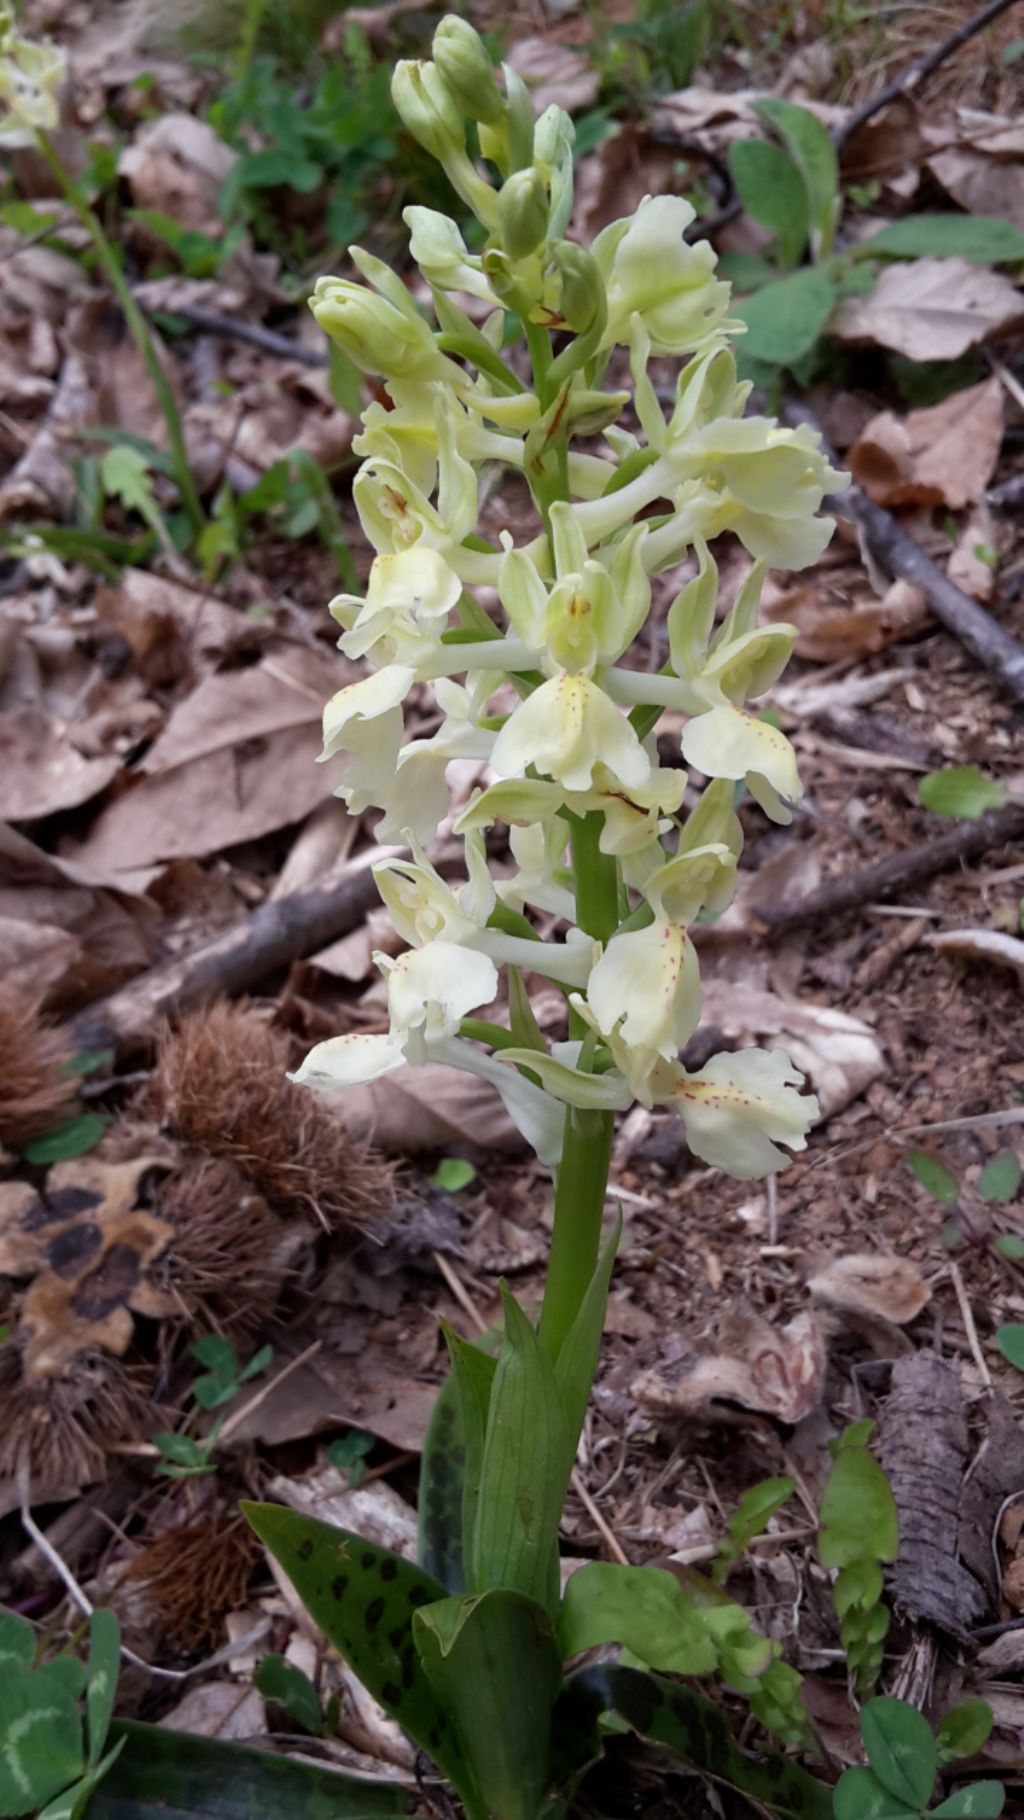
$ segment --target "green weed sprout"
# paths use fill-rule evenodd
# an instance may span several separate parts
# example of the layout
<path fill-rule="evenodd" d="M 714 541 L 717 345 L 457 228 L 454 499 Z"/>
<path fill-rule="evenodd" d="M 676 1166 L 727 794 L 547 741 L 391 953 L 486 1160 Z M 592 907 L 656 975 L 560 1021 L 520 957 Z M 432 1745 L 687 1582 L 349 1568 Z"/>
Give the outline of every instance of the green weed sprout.
<path fill-rule="evenodd" d="M 888 1481 L 866 1446 L 874 1424 L 867 1421 L 852 1425 L 831 1447 L 835 1461 L 822 1499 L 819 1556 L 824 1567 L 838 1570 L 833 1595 L 851 1679 L 860 1698 L 872 1692 L 880 1673 L 890 1613 L 882 1601 L 883 1565 L 897 1559 L 899 1540 L 898 1513 Z"/>
<path fill-rule="evenodd" d="M 413 255 L 433 300 L 429 321 L 392 269 L 357 246 L 349 250 L 362 282 L 322 277 L 310 302 L 322 329 L 387 395 L 363 412 L 353 499 L 375 555 L 365 596 L 345 592 L 331 603 L 344 654 L 369 672 L 326 704 L 324 760 L 348 755 L 338 792 L 352 811 L 383 810 L 377 836 L 409 849 L 374 872 L 405 952 L 375 957 L 387 981 L 388 1032 L 339 1036 L 315 1047 L 294 1077 L 302 1086 L 336 1092 L 434 1061 L 488 1080 L 556 1183 L 548 1281 L 537 1323 L 505 1291 L 503 1334 L 478 1346 L 446 1333 L 454 1369 L 436 1408 L 423 1460 L 419 1566 L 297 1513 L 251 1505 L 247 1514 L 320 1625 L 372 1691 L 451 1779 L 472 1819 L 534 1820 L 600 1748 L 605 1713 L 748 1791 L 754 1771 L 713 1706 L 665 1675 L 721 1673 L 787 1742 L 807 1741 L 797 1677 L 712 1581 L 595 1563 L 560 1592 L 557 1535 L 596 1364 L 618 1233 L 601 1242 L 614 1118 L 636 1102 L 677 1111 L 693 1154 L 743 1180 L 769 1175 L 802 1148 L 818 1107 L 784 1052 L 747 1049 L 687 1071 L 677 1059 L 701 1017 L 700 971 L 688 926 L 730 902 L 743 838 L 733 802 L 740 782 L 772 821 L 787 822 L 802 790 L 789 740 L 748 706 L 778 678 L 793 648 L 793 627 L 757 624 L 766 568 L 802 569 L 820 557 L 833 528 L 817 511 L 841 484 L 812 433 L 743 414 L 750 387 L 737 382 L 728 294 L 710 245 L 684 242 L 694 211 L 678 197 L 649 198 L 585 247 L 565 238 L 573 206 L 573 123 L 556 105 L 536 120 L 524 84 L 507 68 L 502 86 L 473 27 L 450 16 L 436 30 L 433 60 L 398 64 L 391 91 L 405 127 L 440 165 L 482 231 L 472 252 L 455 220 L 419 205 L 405 210 Z M 487 768 L 488 781 L 455 816 L 466 859 L 462 884 L 442 879 L 424 850 L 450 811 L 448 765 L 461 758 Z M 521 475 L 538 515 L 534 534 L 518 542 L 505 525 L 480 535 L 480 472 L 497 463 Z M 650 613 L 653 579 L 689 555 L 696 571 L 668 608 L 668 661 L 657 675 L 628 661 Z M 827 1812 L 825 1791 L 780 1759 L 756 1798 L 784 1811 Z M 731 531 L 754 557 L 752 571 L 720 625 L 713 539 Z M 565 1038 L 547 1042 L 523 981 L 532 974 L 565 994 Z M 683 766 L 660 764 L 654 735 L 664 712 L 683 718 L 681 758 L 708 781 L 691 802 Z M 403 744 L 405 702 L 426 687 L 437 706 L 437 731 Z M 619 1666 L 564 1672 L 564 1662 L 595 1640 L 625 1649 Z M 683 363 L 667 415 L 648 368 L 666 355 Z M 492 875 L 484 837 L 504 825 L 516 870 Z M 565 939 L 539 940 L 530 912 L 562 919 Z M 607 384 L 612 361 L 632 377 L 628 389 Z"/>

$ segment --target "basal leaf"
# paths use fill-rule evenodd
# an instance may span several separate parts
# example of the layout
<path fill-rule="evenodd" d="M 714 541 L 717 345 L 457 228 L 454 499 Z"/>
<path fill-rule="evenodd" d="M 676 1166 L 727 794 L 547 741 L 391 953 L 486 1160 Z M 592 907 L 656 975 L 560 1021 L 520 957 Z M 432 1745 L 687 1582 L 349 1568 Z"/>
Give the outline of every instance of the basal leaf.
<path fill-rule="evenodd" d="M 959 1185 L 956 1178 L 939 1159 L 925 1151 L 913 1151 L 908 1158 L 909 1165 L 917 1179 L 930 1195 L 944 1205 L 952 1206 L 956 1204 L 959 1194 Z"/>
<path fill-rule="evenodd" d="M 443 1435 L 448 1437 L 448 1458 L 457 1462 L 460 1443 L 462 1457 L 457 1486 L 452 1488 L 459 1493 L 457 1510 L 454 1506 L 448 1511 L 448 1522 L 457 1531 L 459 1560 L 462 1577 L 459 1585 L 450 1587 L 451 1592 L 465 1590 L 468 1563 L 463 1557 L 471 1548 L 476 1525 L 490 1397 L 496 1370 L 496 1360 L 478 1346 L 464 1340 L 444 1324 L 445 1335 L 452 1361 L 452 1385 L 457 1421 L 451 1429 L 444 1426 Z M 424 1529 L 437 1542 L 440 1525 L 439 1516 L 428 1508 Z"/>
<path fill-rule="evenodd" d="M 308 1676 L 278 1653 L 272 1653 L 261 1660 L 254 1676 L 254 1685 L 267 1700 L 282 1707 L 290 1719 L 302 1729 L 315 1735 L 320 1731 L 323 1719 L 320 1702 L 315 1686 Z"/>
<path fill-rule="evenodd" d="M 604 1715 L 616 1715 L 642 1737 L 683 1759 L 692 1769 L 744 1795 L 758 1807 L 787 1820 L 832 1820 L 831 1792 L 788 1759 L 771 1751 L 754 1760 L 736 1746 L 723 1710 L 689 1689 L 655 1674 L 622 1667 L 602 1666 L 578 1671 L 567 1682 L 555 1714 L 555 1735 L 560 1747 L 571 1742 L 572 1756 L 578 1765 L 588 1745 L 590 1755 L 599 1756 L 601 1745 L 599 1722 Z"/>
<path fill-rule="evenodd" d="M 951 212 L 916 214 L 888 225 L 859 245 L 856 252 L 870 256 L 881 254 L 897 258 L 938 257 L 959 257 L 985 265 L 1024 261 L 1024 232 L 1009 221 L 996 217 L 976 216 Z"/>
<path fill-rule="evenodd" d="M 890 1794 L 913 1807 L 922 1808 L 930 1799 L 938 1767 L 937 1747 L 931 1728 L 922 1714 L 904 1702 L 886 1697 L 880 1697 L 867 1702 L 860 1712 L 861 1730 L 871 1769 Z"/>
<path fill-rule="evenodd" d="M 567 1476 L 571 1469 L 585 1418 L 597 1365 L 606 1314 L 609 1288 L 621 1237 L 622 1217 L 619 1211 L 608 1243 L 596 1266 L 575 1320 L 554 1361 L 554 1374 L 564 1405 L 569 1453 Z"/>
<path fill-rule="evenodd" d="M 486 1814 L 500 1815 L 502 1820 L 535 1820 L 550 1781 L 552 1714 L 562 1681 L 561 1659 L 549 1617 L 541 1607 L 516 1592 L 494 1590 L 475 1597 L 450 1599 L 419 1612 L 413 1622 L 422 1662 L 443 1704 L 452 1711 L 476 1774 Z"/>
<path fill-rule="evenodd" d="M 424 1674 L 413 1639 L 412 1621 L 415 1611 L 445 1597 L 444 1589 L 419 1567 L 357 1536 L 281 1506 L 243 1503 L 241 1507 L 253 1529 L 291 1580 L 309 1615 L 378 1701 L 421 1746 L 461 1790 L 471 1781 L 453 1726 Z"/>
<path fill-rule="evenodd" d="M 109 1609 L 97 1607 L 90 1617 L 86 1691 L 86 1718 L 88 1745 L 88 1761 L 91 1768 L 96 1768 L 102 1755 L 111 1719 L 117 1687 L 120 1662 L 120 1627 L 116 1615 Z"/>
<path fill-rule="evenodd" d="M 801 173 L 805 187 L 811 228 L 812 248 L 816 259 L 827 257 L 830 252 L 839 212 L 838 164 L 836 154 L 826 129 L 810 111 L 791 102 L 769 98 L 754 103 L 756 111 L 774 130 Z"/>
<path fill-rule="evenodd" d="M 83 1772 L 82 1725 L 74 1700 L 57 1683 L 26 1670 L 6 1670 L 0 1679 L 0 1816 L 23 1815 L 38 1809 L 73 1783 Z"/>
<path fill-rule="evenodd" d="M 87 1820 L 255 1820 L 377 1820 L 378 1816 L 408 1813 L 409 1803 L 404 1791 L 381 1781 L 368 1782 L 318 1766 L 220 1740 L 182 1734 L 147 1724 L 114 1720 L 111 1736 L 125 1748 L 91 1798 Z"/>
<path fill-rule="evenodd" d="M 764 287 L 732 307 L 732 313 L 746 323 L 747 331 L 739 347 L 745 356 L 775 365 L 790 366 L 809 352 L 823 332 L 836 300 L 835 284 L 825 267 L 808 267 Z"/>
<path fill-rule="evenodd" d="M 1003 1357 L 1018 1370 L 1024 1372 L 1024 1324 L 1012 1323 L 1001 1326 L 995 1333 L 995 1342 Z"/>
<path fill-rule="evenodd" d="M 480 1477 L 480 1490 L 467 1578 L 472 1591 L 499 1589 L 521 1592 L 555 1616 L 558 1603 L 558 1533 L 571 1464 L 568 1429 L 561 1393 L 551 1366 L 526 1315 L 507 1291 L 503 1291 L 505 1331 L 491 1390 Z"/>
<path fill-rule="evenodd" d="M 983 1170 L 978 1182 L 978 1193 L 985 1202 L 1001 1204 L 1014 1199 L 1020 1187 L 1022 1174 L 1020 1162 L 1012 1152 L 1006 1152 L 991 1159 Z"/>
<path fill-rule="evenodd" d="M 729 151 L 729 167 L 738 196 L 748 214 L 775 234 L 784 266 L 788 269 L 798 264 L 807 242 L 809 231 L 808 198 L 802 174 L 788 153 L 779 146 L 768 141 L 752 138 L 734 142 Z"/>
<path fill-rule="evenodd" d="M 121 1738 L 112 1749 L 94 1765 L 90 1767 L 82 1778 L 49 1803 L 38 1816 L 38 1820 L 81 1820 L 86 1808 L 99 1784 L 110 1771 L 122 1751 L 125 1741 Z"/>

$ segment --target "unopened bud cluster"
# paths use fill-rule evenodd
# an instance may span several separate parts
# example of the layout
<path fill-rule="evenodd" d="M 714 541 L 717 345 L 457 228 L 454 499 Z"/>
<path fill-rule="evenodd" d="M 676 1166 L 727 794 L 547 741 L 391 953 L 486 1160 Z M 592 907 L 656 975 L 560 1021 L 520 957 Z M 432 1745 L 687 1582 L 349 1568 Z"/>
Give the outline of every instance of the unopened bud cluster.
<path fill-rule="evenodd" d="M 482 250 L 471 252 L 455 220 L 425 207 L 406 209 L 412 254 L 432 294 L 432 323 L 391 268 L 357 247 L 350 251 L 364 283 L 321 278 L 311 303 L 319 324 L 364 372 L 383 378 L 387 399 L 364 412 L 353 497 L 375 556 L 365 597 L 343 594 L 332 603 L 342 651 L 369 671 L 326 705 L 324 759 L 348 755 L 339 792 L 353 810 L 383 809 L 378 838 L 407 845 L 411 858 L 381 861 L 375 876 L 407 951 L 377 960 L 388 981 L 389 1033 L 347 1035 L 317 1046 L 296 1078 L 332 1090 L 432 1058 L 489 1079 L 544 1162 L 558 1164 L 566 1106 L 612 1112 L 639 1103 L 678 1109 L 694 1153 L 742 1178 L 766 1175 L 802 1145 L 817 1106 L 783 1052 L 721 1054 L 692 1074 L 678 1062 L 701 1017 L 700 976 L 689 925 L 729 904 L 743 837 L 733 802 L 742 783 L 771 819 L 785 822 L 801 790 L 790 742 L 749 707 L 780 675 L 793 648 L 793 627 L 757 623 L 766 566 L 800 570 L 823 553 L 833 523 L 816 515 L 825 495 L 842 485 L 810 432 L 744 413 L 749 387 L 736 379 L 728 294 L 709 244 L 684 241 L 694 211 L 677 197 L 650 198 L 583 248 L 567 237 L 573 202 L 573 123 L 555 106 L 535 121 L 527 89 L 507 67 L 501 87 L 477 33 L 463 20 L 447 17 L 436 30 L 433 62 L 399 64 L 392 93 L 404 126 L 437 160 L 486 233 Z M 520 473 L 537 507 L 537 535 L 523 544 L 501 527 L 489 542 L 477 533 L 480 473 L 495 462 Z M 485 779 L 453 824 L 465 843 L 465 883 L 452 887 L 423 851 L 450 812 L 448 766 L 469 759 Z M 651 610 L 652 578 L 688 556 L 695 571 L 667 610 L 667 662 L 657 674 L 627 662 Z M 545 1042 L 522 994 L 521 970 L 555 983 L 568 997 L 567 1040 Z M 719 621 L 712 540 L 729 531 L 755 560 L 730 612 Z M 404 706 L 418 684 L 433 690 L 435 731 L 405 741 Z M 492 876 L 483 839 L 495 823 L 506 827 L 515 870 Z M 661 763 L 654 731 L 665 710 L 682 732 L 676 763 Z M 667 411 L 648 369 L 652 357 L 682 362 Z M 507 356 L 511 318 L 528 344 L 533 376 L 528 386 Z M 614 350 L 624 349 L 632 389 L 610 390 L 605 377 Z M 539 942 L 531 917 L 538 912 L 564 920 L 565 939 Z M 511 1008 L 501 1028 L 480 1019 L 499 998 Z M 603 928 L 595 932 L 594 869 L 602 874 Z M 497 591 L 499 623 L 473 591 Z M 692 802 L 685 765 L 708 781 Z"/>

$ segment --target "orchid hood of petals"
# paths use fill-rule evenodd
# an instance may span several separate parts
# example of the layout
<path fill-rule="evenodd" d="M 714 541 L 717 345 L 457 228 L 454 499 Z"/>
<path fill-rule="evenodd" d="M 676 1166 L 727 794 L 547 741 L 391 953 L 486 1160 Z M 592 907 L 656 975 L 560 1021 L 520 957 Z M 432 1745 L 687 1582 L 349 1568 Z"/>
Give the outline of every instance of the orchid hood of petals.
<path fill-rule="evenodd" d="M 516 708 L 497 737 L 492 755 L 493 768 L 501 776 L 522 777 L 532 764 L 541 775 L 553 778 L 571 792 L 591 789 L 595 767 L 600 761 L 624 789 L 645 785 L 651 773 L 651 763 L 627 717 L 593 681 L 581 674 L 561 673 L 540 686 Z"/>
<path fill-rule="evenodd" d="M 749 1049 L 715 1056 L 696 1074 L 687 1075 L 680 1068 L 673 1090 L 664 1096 L 682 1115 L 688 1147 L 706 1163 L 723 1169 L 739 1180 L 758 1179 L 786 1167 L 792 1159 L 779 1145 L 803 1151 L 808 1131 L 820 1114 L 816 1096 L 798 1092 L 804 1078 L 782 1050 Z"/>
<path fill-rule="evenodd" d="M 372 721 L 400 707 L 414 680 L 414 670 L 402 666 L 392 665 L 342 689 L 329 700 L 324 709 L 323 720 L 324 747 L 321 757 L 325 761 L 348 746 L 349 730 L 353 722 Z"/>
<path fill-rule="evenodd" d="M 499 984 L 494 962 L 486 955 L 453 942 L 437 940 L 407 951 L 394 960 L 384 955 L 374 956 L 386 976 L 392 1033 L 422 1032 L 423 1041 L 435 1042 L 456 1034 L 463 1017 L 494 999 Z"/>
<path fill-rule="evenodd" d="M 410 665 L 413 669 L 439 649 L 440 637 L 461 594 L 461 583 L 439 552 L 429 548 L 413 548 L 374 557 L 365 598 L 344 594 L 331 601 L 328 611 L 345 629 L 338 646 L 351 659 L 368 658 L 376 668 L 395 663 Z"/>
<path fill-rule="evenodd" d="M 684 929 L 662 917 L 643 929 L 613 935 L 587 983 L 587 1004 L 599 1031 L 608 1040 L 617 1034 L 626 1050 L 635 1054 L 628 1072 L 632 1084 L 634 1075 L 645 1078 L 657 1056 L 673 1062 L 696 1030 L 701 1014 L 701 988 L 697 953 Z"/>
<path fill-rule="evenodd" d="M 606 283 L 609 316 L 603 344 L 628 343 L 631 319 L 636 312 L 643 320 L 653 354 L 684 354 L 698 349 L 722 329 L 730 295 L 730 286 L 712 277 L 718 259 L 708 240 L 689 246 L 682 237 L 695 218 L 695 210 L 683 199 L 666 195 L 644 198 L 633 217 L 612 223 L 595 238 L 593 251 Z"/>
<path fill-rule="evenodd" d="M 295 1084 L 323 1092 L 341 1091 L 352 1086 L 368 1084 L 405 1065 L 404 1040 L 401 1034 L 375 1034 L 353 1033 L 328 1039 L 315 1046 L 297 1069 L 287 1076 Z"/>
<path fill-rule="evenodd" d="M 710 777 L 747 781 L 752 794 L 772 820 L 785 824 L 791 817 L 784 803 L 801 801 L 802 791 L 795 754 L 787 737 L 767 721 L 757 719 L 726 703 L 690 720 L 683 730 L 682 749 L 686 762 Z"/>

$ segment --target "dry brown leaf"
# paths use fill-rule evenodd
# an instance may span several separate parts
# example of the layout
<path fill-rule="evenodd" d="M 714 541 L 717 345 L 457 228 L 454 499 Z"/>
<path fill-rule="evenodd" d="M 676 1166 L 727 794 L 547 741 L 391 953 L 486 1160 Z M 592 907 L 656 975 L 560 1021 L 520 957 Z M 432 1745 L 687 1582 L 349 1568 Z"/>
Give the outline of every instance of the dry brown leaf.
<path fill-rule="evenodd" d="M 267 1488 L 268 1495 L 295 1510 L 336 1526 L 350 1529 L 381 1547 L 388 1548 L 408 1559 L 415 1560 L 417 1545 L 417 1522 L 415 1510 L 392 1487 L 380 1478 L 367 1485 L 352 1487 L 342 1471 L 332 1466 L 323 1466 L 300 1477 L 278 1476 Z"/>
<path fill-rule="evenodd" d="M 437 1390 L 390 1368 L 378 1347 L 369 1358 L 337 1357 L 326 1352 L 281 1380 L 233 1432 L 235 1439 L 273 1446 L 326 1433 L 335 1433 L 347 1424 L 374 1435 L 400 1451 L 421 1451 L 436 1398 Z"/>
<path fill-rule="evenodd" d="M 1017 974 L 1020 984 L 1024 988 L 1024 940 L 1016 936 L 982 928 L 966 928 L 957 930 L 928 934 L 922 938 L 924 943 L 941 951 L 969 961 L 991 963 L 1009 968 Z"/>
<path fill-rule="evenodd" d="M 906 1258 L 873 1254 L 850 1254 L 830 1261 L 809 1279 L 807 1286 L 814 1298 L 841 1312 L 877 1318 L 897 1326 L 905 1325 L 914 1319 L 928 1303 L 931 1293 L 925 1284 L 916 1265 Z"/>
<path fill-rule="evenodd" d="M 995 567 L 992 559 L 998 535 L 993 515 L 986 502 L 981 501 L 976 506 L 961 529 L 947 565 L 947 573 L 950 580 L 972 598 L 984 602 L 992 598 L 996 580 Z"/>
<path fill-rule="evenodd" d="M 881 600 L 868 596 L 843 605 L 832 600 L 820 582 L 804 584 L 765 603 L 762 615 L 766 620 L 793 623 L 799 633 L 794 648 L 797 655 L 812 662 L 831 663 L 873 654 L 919 631 L 930 618 L 923 590 L 903 580 L 892 582 Z"/>
<path fill-rule="evenodd" d="M 67 729 L 58 725 L 41 709 L 27 704 L 0 715 L 0 817 L 15 822 L 33 821 L 88 802 L 104 790 L 122 766 L 118 755 L 85 758 L 70 741 Z"/>
<path fill-rule="evenodd" d="M 392 1154 L 444 1149 L 457 1144 L 470 1144 L 485 1150 L 522 1151 L 524 1140 L 509 1118 L 493 1086 L 473 1076 L 433 1062 L 371 1083 L 322 1096 L 340 1121 L 352 1134 L 371 1140 L 377 1149 Z"/>
<path fill-rule="evenodd" d="M 954 147 L 942 142 L 927 160 L 926 170 L 967 213 L 1004 218 L 1024 230 L 1024 186 L 1021 181 L 1021 163 L 1024 158 L 1024 139 L 1019 120 L 958 109 L 965 140 Z"/>
<path fill-rule="evenodd" d="M 70 517 L 74 499 L 74 481 L 69 461 L 69 442 L 85 426 L 96 422 L 96 403 L 92 379 L 86 362 L 78 354 L 69 353 L 63 364 L 57 386 L 45 416 L 24 453 L 0 484 L 0 520 L 20 515 L 45 514 L 62 523 Z"/>
<path fill-rule="evenodd" d="M 552 105 L 558 105 L 571 114 L 593 105 L 599 94 L 601 82 L 600 73 L 590 58 L 583 53 L 541 36 L 530 36 L 515 40 L 509 49 L 508 62 L 531 90 L 535 110 L 539 114 Z"/>
<path fill-rule="evenodd" d="M 206 123 L 189 113 L 166 113 L 144 129 L 121 155 L 117 173 L 129 186 L 136 207 L 159 212 L 176 220 L 184 228 L 219 238 L 224 229 L 218 208 L 219 193 L 238 156 Z"/>
<path fill-rule="evenodd" d="M 724 966 L 718 974 L 704 979 L 704 1011 L 707 1022 L 725 1035 L 744 1041 L 753 1038 L 768 1047 L 779 1046 L 789 1054 L 795 1066 L 805 1073 L 820 1102 L 821 1117 L 825 1120 L 857 1098 L 885 1069 L 881 1045 L 868 1025 L 852 1015 L 812 1003 L 791 1003 L 741 975 L 742 968 L 731 978 Z"/>
<path fill-rule="evenodd" d="M 777 1329 L 751 1310 L 740 1308 L 726 1314 L 719 1326 L 716 1352 L 684 1366 L 682 1374 L 664 1366 L 640 1374 L 631 1387 L 631 1394 L 643 1405 L 706 1421 L 737 1422 L 739 1411 L 764 1415 L 793 1426 L 812 1412 L 821 1398 L 826 1358 L 825 1340 L 814 1314 L 804 1311 L 786 1326 Z"/>
<path fill-rule="evenodd" d="M 24 989 L 44 996 L 47 1002 L 67 1010 L 107 991 L 153 962 L 154 948 L 150 934 L 152 907 L 145 904 L 126 905 L 116 894 L 94 887 L 87 873 L 42 851 L 23 835 L 0 822 L 0 977 L 16 977 Z"/>
<path fill-rule="evenodd" d="M 206 1680 L 191 1689 L 156 1722 L 162 1727 L 200 1737 L 242 1742 L 266 1736 L 268 1728 L 264 1699 L 254 1687 L 230 1681 Z"/>
<path fill-rule="evenodd" d="M 902 419 L 889 411 L 873 417 L 847 455 L 854 479 L 874 501 L 888 507 L 906 504 L 944 505 L 955 510 L 981 499 L 995 468 L 1003 439 L 1004 393 L 1000 381 L 994 377 L 954 395 L 935 406 L 912 412 Z"/>
<path fill-rule="evenodd" d="M 1024 297 L 1009 280 L 994 271 L 959 258 L 924 258 L 911 262 L 896 262 L 882 271 L 873 290 L 865 295 L 843 298 L 830 319 L 829 332 L 842 341 L 877 343 L 918 362 L 956 359 L 973 346 L 1019 326 L 1024 319 Z"/>
<path fill-rule="evenodd" d="M 173 712 L 166 728 L 123 793 L 104 810 L 85 839 L 67 849 L 72 859 L 123 888 L 146 884 L 171 859 L 208 855 L 299 821 L 331 793 L 334 780 L 325 767 L 317 766 L 323 701 L 350 678 L 344 663 L 325 651 L 290 648 L 244 670 L 212 674 Z"/>
<path fill-rule="evenodd" d="M 200 592 L 152 572 L 126 567 L 116 585 L 100 585 L 95 596 L 95 608 L 102 627 L 125 638 L 131 647 L 137 671 L 148 683 L 166 687 L 190 675 L 197 657 L 209 658 L 256 650 L 273 636 L 273 624 L 252 619 L 204 591 Z"/>

